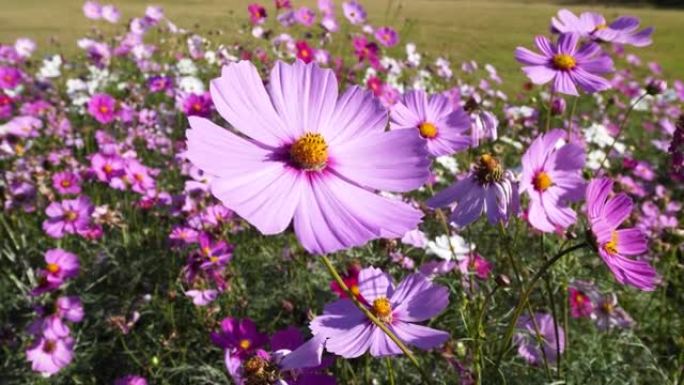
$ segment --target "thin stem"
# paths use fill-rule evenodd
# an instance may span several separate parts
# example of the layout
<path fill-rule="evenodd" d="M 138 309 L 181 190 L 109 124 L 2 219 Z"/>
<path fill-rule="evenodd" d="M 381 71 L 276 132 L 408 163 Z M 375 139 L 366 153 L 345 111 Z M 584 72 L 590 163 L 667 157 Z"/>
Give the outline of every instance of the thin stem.
<path fill-rule="evenodd" d="M 573 121 L 579 97 L 574 97 L 573 99 L 573 103 L 571 108 L 568 120 L 568 141 L 572 140 L 571 139 L 573 126 Z"/>
<path fill-rule="evenodd" d="M 347 286 L 328 257 L 324 255 L 321 258 L 324 264 L 332 277 L 357 307 L 357 308 L 389 337 L 409 359 L 418 370 L 426 383 L 431 383 L 430 379 L 426 372 L 406 345 L 381 321 L 363 304 L 360 302 Z"/>
<path fill-rule="evenodd" d="M 390 385 L 395 385 L 394 371 L 393 369 L 392 362 L 390 357 L 386 357 L 386 361 L 388 376 L 389 381 Z"/>
<path fill-rule="evenodd" d="M 528 286 L 521 295 L 508 326 L 501 349 L 498 356 L 495 367 L 497 371 L 502 359 L 511 342 L 515 327 L 529 296 L 538 280 L 563 256 L 577 250 L 587 246 L 587 243 L 583 242 L 561 251 L 545 263 L 529 282 Z"/>
<path fill-rule="evenodd" d="M 598 170 L 596 172 L 597 175 L 604 167 L 605 163 L 622 133 L 623 130 L 628 119 L 635 107 L 647 94 L 649 93 L 645 92 L 636 99 L 635 102 L 630 105 L 628 109 L 619 126 L 618 132 L 614 138 L 611 144 L 606 152 Z"/>
<path fill-rule="evenodd" d="M 549 132 L 551 123 L 552 112 L 553 106 L 553 101 L 555 94 L 555 90 L 552 89 L 550 93 L 549 102 L 549 106 L 548 106 L 546 119 L 545 126 L 545 132 Z"/>
<path fill-rule="evenodd" d="M 556 354 L 557 373 L 560 377 L 561 354 L 560 353 L 559 335 L 558 322 L 554 296 L 551 283 L 552 279 L 552 272 L 544 276 L 546 290 L 549 297 L 549 304 L 551 308 L 553 320 L 556 345 Z M 546 261 L 545 247 L 544 242 L 544 233 L 542 233 L 540 239 L 541 255 L 543 260 Z"/>

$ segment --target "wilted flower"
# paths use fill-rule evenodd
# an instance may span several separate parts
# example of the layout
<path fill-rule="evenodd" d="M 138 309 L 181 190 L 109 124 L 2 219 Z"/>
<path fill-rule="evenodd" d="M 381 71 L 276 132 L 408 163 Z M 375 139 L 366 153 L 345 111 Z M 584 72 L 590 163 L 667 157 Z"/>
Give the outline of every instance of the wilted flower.
<path fill-rule="evenodd" d="M 437 194 L 427 201 L 428 205 L 433 208 L 443 207 L 456 202 L 456 206 L 451 215 L 450 220 L 458 227 L 464 227 L 478 219 L 481 215 L 486 214 L 490 224 L 494 225 L 503 222 L 507 222 L 510 217 L 517 214 L 519 206 L 518 184 L 514 181 L 513 174 L 509 171 L 504 170 L 500 162 L 488 153 L 480 156 L 468 175 Z"/>

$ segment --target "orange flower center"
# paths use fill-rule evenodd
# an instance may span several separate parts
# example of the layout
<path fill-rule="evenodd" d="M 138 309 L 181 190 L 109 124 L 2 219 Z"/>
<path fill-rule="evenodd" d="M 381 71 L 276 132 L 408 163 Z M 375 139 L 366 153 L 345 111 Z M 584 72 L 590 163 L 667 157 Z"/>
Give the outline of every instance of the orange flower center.
<path fill-rule="evenodd" d="M 99 111 L 102 113 L 106 113 L 109 112 L 109 108 L 107 106 L 103 105 L 99 107 Z"/>
<path fill-rule="evenodd" d="M 322 135 L 317 133 L 306 133 L 292 144 L 289 154 L 292 160 L 301 168 L 307 170 L 320 170 L 327 164 L 328 156 L 327 145 Z"/>
<path fill-rule="evenodd" d="M 611 232 L 611 237 L 610 241 L 609 241 L 603 245 L 603 249 L 609 254 L 614 255 L 618 253 L 618 239 L 616 230 Z"/>
<path fill-rule="evenodd" d="M 373 301 L 372 308 L 373 313 L 383 322 L 391 322 L 392 318 L 392 309 L 390 301 L 385 297 L 379 297 Z"/>
<path fill-rule="evenodd" d="M 433 123 L 427 122 L 422 122 L 418 127 L 420 134 L 423 138 L 432 139 L 436 137 L 438 132 L 437 128 Z"/>
<path fill-rule="evenodd" d="M 482 154 L 476 163 L 474 171 L 477 179 L 481 184 L 485 184 L 495 182 L 499 182 L 503 178 L 504 172 L 503 168 L 496 158 L 495 158 L 489 154 Z"/>
<path fill-rule="evenodd" d="M 355 297 L 358 297 L 360 294 L 360 290 L 358 286 L 359 285 L 352 285 L 350 288 L 350 290 Z"/>
<path fill-rule="evenodd" d="M 553 66 L 557 69 L 565 71 L 571 70 L 575 68 L 577 64 L 576 59 L 572 56 L 568 54 L 555 54 L 552 60 Z"/>
<path fill-rule="evenodd" d="M 60 270 L 60 268 L 58 264 L 52 263 L 48 263 L 46 267 L 46 269 L 49 273 L 54 274 L 58 273 Z"/>
<path fill-rule="evenodd" d="M 66 179 L 61 181 L 60 185 L 65 188 L 71 186 L 71 181 Z"/>
<path fill-rule="evenodd" d="M 240 348 L 244 350 L 246 350 L 250 348 L 251 346 L 251 341 L 247 339 L 242 339 L 239 343 Z"/>
<path fill-rule="evenodd" d="M 542 192 L 546 190 L 553 185 L 552 179 L 550 177 L 546 172 L 541 171 L 536 174 L 533 179 L 533 185 L 535 189 L 536 190 Z"/>
<path fill-rule="evenodd" d="M 78 217 L 78 213 L 72 210 L 67 210 L 64 214 L 64 218 L 68 221 L 75 221 Z"/>
<path fill-rule="evenodd" d="M 113 170 L 113 167 L 109 164 L 105 164 L 102 169 L 106 174 L 110 174 Z"/>

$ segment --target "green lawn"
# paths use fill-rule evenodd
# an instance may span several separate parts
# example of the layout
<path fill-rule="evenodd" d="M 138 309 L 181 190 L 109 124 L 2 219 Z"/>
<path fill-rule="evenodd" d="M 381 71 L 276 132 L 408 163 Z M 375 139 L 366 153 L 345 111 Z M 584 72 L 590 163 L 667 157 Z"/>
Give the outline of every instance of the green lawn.
<path fill-rule="evenodd" d="M 436 55 L 448 55 L 456 64 L 467 58 L 496 65 L 505 80 L 515 82 L 522 79 L 518 66 L 514 61 L 512 52 L 517 45 L 531 45 L 533 36 L 548 31 L 549 19 L 562 5 L 532 0 L 375 0 L 362 2 L 367 6 L 373 24 L 390 24 L 402 30 L 404 41 L 413 40 L 421 50 Z M 44 48 L 53 36 L 62 44 L 64 50 L 68 52 L 75 50 L 75 39 L 85 33 L 91 25 L 81 14 L 82 1 L 77 0 L 0 0 L 0 40 L 5 42 L 19 36 L 35 37 Z M 684 28 L 684 11 L 644 8 L 572 6 L 573 11 L 594 9 L 611 18 L 621 14 L 630 14 L 640 17 L 644 25 L 656 26 L 654 45 L 637 51 L 647 60 L 659 60 L 669 78 L 684 78 L 684 50 L 680 49 Z M 185 28 L 236 30 L 237 24 L 246 21 L 246 4 L 255 0 L 161 0 L 152 3 L 162 4 L 173 21 Z M 141 14 L 148 2 L 137 0 L 115 0 L 126 18 Z M 231 43 L 228 33 L 220 37 Z M 262 2 L 272 8 L 271 0 Z M 316 1 L 309 0 L 302 2 L 313 5 Z M 303 3 L 295 0 L 295 4 Z"/>

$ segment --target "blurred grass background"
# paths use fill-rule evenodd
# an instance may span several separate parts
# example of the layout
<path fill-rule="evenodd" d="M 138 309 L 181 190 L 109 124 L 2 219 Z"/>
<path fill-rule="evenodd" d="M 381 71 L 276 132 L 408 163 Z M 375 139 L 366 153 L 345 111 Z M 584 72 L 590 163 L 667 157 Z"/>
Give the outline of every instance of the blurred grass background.
<path fill-rule="evenodd" d="M 593 10 L 603 13 L 608 19 L 627 14 L 640 17 L 644 26 L 655 26 L 654 45 L 641 49 L 631 49 L 648 61 L 655 60 L 662 65 L 667 79 L 684 78 L 684 52 L 681 48 L 681 40 L 684 35 L 684 10 L 655 8 L 646 6 L 599 5 L 594 1 L 584 4 L 567 5 L 563 3 L 532 0 L 369 0 L 361 2 L 367 7 L 370 21 L 375 25 L 391 24 L 402 32 L 402 42 L 414 41 L 421 52 L 449 57 L 455 67 L 465 60 L 474 59 L 481 63 L 490 63 L 499 69 L 508 89 L 524 79 L 513 57 L 514 48 L 520 45 L 531 46 L 534 35 L 548 33 L 550 18 L 563 6 L 575 11 Z M 36 38 L 43 52 L 55 51 L 50 45 L 52 40 L 57 41 L 63 53 L 77 51 L 76 40 L 95 25 L 104 30 L 125 29 L 125 20 L 141 15 L 148 4 L 161 4 L 170 19 L 183 28 L 204 31 L 220 29 L 226 33 L 213 40 L 227 43 L 234 42 L 234 34 L 247 20 L 247 4 L 257 0 L 111 0 L 123 13 L 122 22 L 115 27 L 103 22 L 91 22 L 83 17 L 81 9 L 83 1 L 78 0 L 0 0 L 0 41 L 7 43 L 20 36 Z M 307 5 L 315 7 L 315 0 L 293 0 L 294 5 Z M 270 12 L 274 8 L 271 0 L 261 0 Z M 341 0 L 336 2 L 341 17 Z"/>

